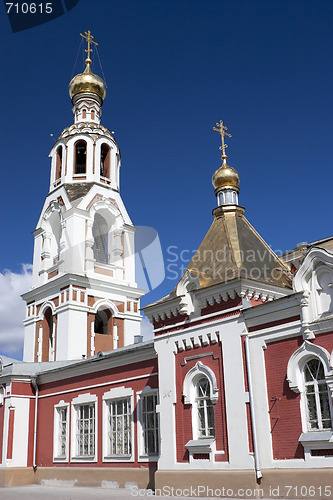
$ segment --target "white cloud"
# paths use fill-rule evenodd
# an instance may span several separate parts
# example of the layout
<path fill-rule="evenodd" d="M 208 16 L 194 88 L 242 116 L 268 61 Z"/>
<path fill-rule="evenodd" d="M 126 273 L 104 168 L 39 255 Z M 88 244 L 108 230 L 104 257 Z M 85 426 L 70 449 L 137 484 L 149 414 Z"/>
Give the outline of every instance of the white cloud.
<path fill-rule="evenodd" d="M 29 291 L 31 287 L 32 273 L 31 275 L 32 265 L 24 264 L 20 273 L 15 273 L 9 270 L 4 270 L 0 275 L 0 353 L 17 358 L 22 358 L 24 332 L 24 328 L 22 323 L 25 317 L 25 302 L 21 299 L 20 295 L 25 292 Z"/>
<path fill-rule="evenodd" d="M 141 323 L 141 334 L 143 337 L 143 339 L 144 341 L 149 340 L 153 338 L 153 325 L 151 324 L 146 316 L 143 316 Z"/>

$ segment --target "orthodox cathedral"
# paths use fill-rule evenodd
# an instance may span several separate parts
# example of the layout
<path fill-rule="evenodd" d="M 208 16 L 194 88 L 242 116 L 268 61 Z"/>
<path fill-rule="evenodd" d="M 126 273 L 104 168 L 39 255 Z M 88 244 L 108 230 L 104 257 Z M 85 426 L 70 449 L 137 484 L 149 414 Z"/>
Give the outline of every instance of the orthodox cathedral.
<path fill-rule="evenodd" d="M 227 164 L 225 136 L 229 136 L 222 121 L 213 128 L 221 135 L 222 165 L 212 176 L 218 206 L 207 217 L 208 232 L 173 292 L 143 309 L 154 327 L 154 339 L 144 342 L 140 334 L 140 298 L 144 294 L 135 281 L 134 228 L 119 191 L 120 152 L 114 135 L 99 122 L 107 88 L 102 78 L 92 73 L 90 55 L 93 38 L 87 31 L 88 48 L 85 71 L 71 79 L 69 91 L 73 106 L 74 124 L 64 129 L 50 152 L 51 162 L 50 187 L 34 232 L 33 288 L 23 295 L 26 311 L 23 362 L 2 357 L 0 365 L 0 484 L 5 486 L 53 481 L 81 486 L 136 487 L 165 492 L 171 487 L 184 496 L 200 494 L 206 496 L 321 498 L 332 497 L 333 435 L 333 248 L 331 238 L 301 246 L 279 258 L 269 247 L 246 218 L 239 202 L 239 174 Z"/>

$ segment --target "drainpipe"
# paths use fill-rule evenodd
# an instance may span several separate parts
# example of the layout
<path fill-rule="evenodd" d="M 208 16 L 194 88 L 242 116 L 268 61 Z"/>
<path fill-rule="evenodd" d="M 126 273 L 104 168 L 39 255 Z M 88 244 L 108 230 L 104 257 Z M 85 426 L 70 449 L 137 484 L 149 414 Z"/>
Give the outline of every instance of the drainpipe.
<path fill-rule="evenodd" d="M 257 431 L 255 414 L 254 405 L 253 390 L 253 386 L 251 370 L 251 366 L 249 349 L 248 336 L 245 336 L 245 345 L 246 361 L 248 380 L 249 395 L 251 418 L 251 423 L 253 439 L 254 457 L 255 466 L 257 481 L 259 484 L 262 477 L 262 473 L 260 469 L 260 465 L 258 451 Z"/>
<path fill-rule="evenodd" d="M 33 469 L 35 473 L 37 469 L 36 460 L 36 453 L 37 433 L 37 426 L 38 406 L 38 399 L 39 391 L 36 378 L 32 378 L 31 383 L 33 387 L 35 390 L 35 408 L 34 429 L 34 435 L 33 456 Z"/>

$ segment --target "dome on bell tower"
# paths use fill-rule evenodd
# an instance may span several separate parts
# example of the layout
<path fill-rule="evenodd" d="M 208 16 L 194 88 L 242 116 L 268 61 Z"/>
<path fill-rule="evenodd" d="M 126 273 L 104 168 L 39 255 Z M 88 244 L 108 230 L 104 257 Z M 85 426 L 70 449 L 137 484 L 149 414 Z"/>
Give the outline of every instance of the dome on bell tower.
<path fill-rule="evenodd" d="M 106 94 L 106 83 L 97 75 L 91 72 L 90 67 L 92 60 L 87 57 L 86 61 L 86 67 L 84 72 L 76 75 L 71 81 L 69 85 L 69 93 L 72 100 L 75 95 L 85 92 L 96 94 L 104 101 Z"/>

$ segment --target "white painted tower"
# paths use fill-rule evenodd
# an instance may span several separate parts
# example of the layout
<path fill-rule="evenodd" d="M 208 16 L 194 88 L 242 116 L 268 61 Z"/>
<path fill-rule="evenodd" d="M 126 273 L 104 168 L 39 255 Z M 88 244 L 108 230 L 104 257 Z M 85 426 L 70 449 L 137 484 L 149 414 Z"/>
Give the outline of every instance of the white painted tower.
<path fill-rule="evenodd" d="M 91 72 L 90 45 L 93 38 L 89 31 L 84 35 L 88 42 L 86 65 L 84 72 L 75 76 L 69 84 L 69 92 L 73 104 L 74 124 L 64 129 L 50 152 L 51 162 L 50 188 L 34 233 L 33 281 L 31 290 L 22 296 L 27 303 L 27 315 L 25 320 L 24 361 L 45 361 L 77 359 L 133 343 L 135 336 L 140 334 L 139 301 L 144 292 L 138 288 L 135 281 L 134 228 L 119 193 L 120 152 L 113 134 L 100 123 L 102 103 L 106 95 L 106 84 L 101 78 Z"/>

